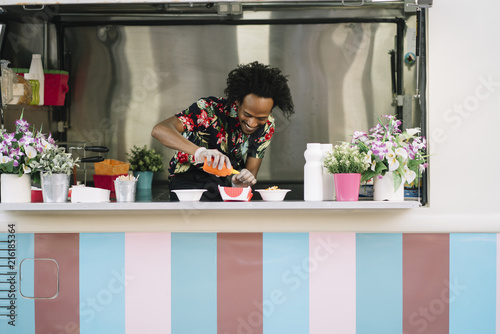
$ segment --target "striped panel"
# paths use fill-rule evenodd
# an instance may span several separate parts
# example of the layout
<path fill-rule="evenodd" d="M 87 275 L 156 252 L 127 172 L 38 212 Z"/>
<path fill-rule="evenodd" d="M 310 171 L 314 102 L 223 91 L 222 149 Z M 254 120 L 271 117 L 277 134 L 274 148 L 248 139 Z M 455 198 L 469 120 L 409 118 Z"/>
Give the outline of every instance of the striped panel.
<path fill-rule="evenodd" d="M 438 334 L 448 333 L 449 325 L 449 234 L 403 234 L 403 328 L 405 333 L 415 333 Z"/>
<path fill-rule="evenodd" d="M 221 334 L 244 333 L 263 334 L 263 319 L 262 262 L 262 233 L 218 233 L 217 239 L 217 332 Z"/>
<path fill-rule="evenodd" d="M 78 263 L 79 253 L 79 234 L 71 233 L 52 233 L 48 234 L 36 234 L 34 239 L 35 247 L 34 281 L 35 305 L 35 311 L 36 333 L 48 333 L 73 332 L 78 329 L 80 321 L 79 308 L 79 267 Z M 40 299 L 38 298 L 55 297 L 52 299 Z M 44 259 L 53 259 L 54 261 Z"/>
<path fill-rule="evenodd" d="M 360 334 L 377 334 L 402 333 L 402 234 L 369 234 L 361 233 L 356 235 L 356 332 Z"/>
<path fill-rule="evenodd" d="M 4 316 L 0 316 L 0 333 L 18 334 L 35 333 L 35 307 L 34 300 L 21 297 L 21 292 L 26 296 L 34 296 L 34 264 L 33 260 L 28 260 L 21 262 L 25 259 L 32 259 L 34 256 L 34 234 L 27 234 L 19 233 L 15 234 L 16 244 L 16 280 L 15 284 L 16 296 L 16 307 L 15 311 L 16 315 L 14 319 L 8 318 Z M 12 276 L 9 275 L 0 275 L 0 291 L 6 288 L 10 290 L 10 283 L 6 284 Z M 7 302 L 0 301 L 0 314 L 10 313 L 10 311 L 2 306 L 8 306 Z M 0 233 L 0 240 L 7 240 L 8 233 Z M 0 251 L 0 256 L 7 256 L 6 251 Z M 6 249 L 4 242 L 0 246 L 1 249 Z M 5 297 L 6 293 L 0 292 L 1 297 Z M 0 270 L 1 273 L 6 273 L 6 270 Z M 8 322 L 14 320 L 10 326 Z M 21 278 L 20 287 L 18 283 Z"/>
<path fill-rule="evenodd" d="M 171 279 L 172 291 L 171 304 L 172 334 L 194 333 L 213 334 L 217 333 L 217 235 L 213 233 L 171 233 L 171 269 L 172 275 Z"/>
<path fill-rule="evenodd" d="M 171 334 L 171 317 L 170 298 L 171 294 L 170 273 L 170 233 L 125 233 L 125 275 L 128 279 L 126 287 L 125 304 L 126 333 L 160 333 Z"/>
<path fill-rule="evenodd" d="M 291 334 L 305 334 L 309 332 L 309 233 L 263 233 L 263 300 L 268 306 L 264 313 L 264 334 L 286 333 Z"/>
<path fill-rule="evenodd" d="M 123 233 L 81 233 L 80 238 L 80 311 L 81 323 L 80 334 L 125 334 L 125 288 L 133 278 L 125 276 L 125 237 Z"/>
<path fill-rule="evenodd" d="M 496 334 L 500 334 L 500 246 L 499 248 L 500 242 L 500 233 L 496 234 L 496 251 L 497 249 L 496 257 L 497 255 L 496 264 L 496 273 L 497 277 L 496 290 Z"/>
<path fill-rule="evenodd" d="M 450 334 L 471 333 L 494 333 L 496 328 L 496 321 L 495 317 L 496 311 L 496 248 L 497 234 L 470 234 L 450 234 L 450 320 Z"/>
<path fill-rule="evenodd" d="M 310 320 L 310 334 L 323 334 L 328 327 L 328 333 L 356 334 L 356 233 L 309 233 L 309 240 L 310 278 L 309 284 Z"/>

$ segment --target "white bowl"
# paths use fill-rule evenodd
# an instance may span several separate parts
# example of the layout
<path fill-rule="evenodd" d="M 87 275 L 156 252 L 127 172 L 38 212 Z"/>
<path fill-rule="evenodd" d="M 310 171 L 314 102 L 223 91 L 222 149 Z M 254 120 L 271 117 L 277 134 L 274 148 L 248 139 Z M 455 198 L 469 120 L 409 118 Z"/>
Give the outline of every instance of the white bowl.
<path fill-rule="evenodd" d="M 171 190 L 178 196 L 179 201 L 199 201 L 202 195 L 205 191 L 208 191 L 205 189 L 179 189 L 175 190 Z"/>
<path fill-rule="evenodd" d="M 254 190 L 258 192 L 260 192 L 259 193 L 264 201 L 283 201 L 286 195 L 289 191 L 292 191 L 289 189 L 285 189 L 269 190 L 261 189 L 259 190 Z"/>

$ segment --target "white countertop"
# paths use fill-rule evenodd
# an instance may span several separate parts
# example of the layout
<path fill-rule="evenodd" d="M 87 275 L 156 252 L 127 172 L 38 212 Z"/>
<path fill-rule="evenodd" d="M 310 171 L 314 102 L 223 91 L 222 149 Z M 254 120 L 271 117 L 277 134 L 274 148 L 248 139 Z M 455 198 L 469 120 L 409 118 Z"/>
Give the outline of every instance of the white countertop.
<path fill-rule="evenodd" d="M 421 206 L 419 201 L 413 199 L 404 201 L 379 201 L 365 200 L 348 202 L 336 201 L 325 201 L 317 202 L 295 201 L 270 202 L 260 201 L 238 202 L 140 202 L 120 203 L 116 202 L 102 203 L 0 203 L 0 210 L 7 211 L 92 211 L 153 210 L 256 210 L 309 210 L 313 209 L 322 210 L 347 209 L 406 209 L 417 208 Z"/>

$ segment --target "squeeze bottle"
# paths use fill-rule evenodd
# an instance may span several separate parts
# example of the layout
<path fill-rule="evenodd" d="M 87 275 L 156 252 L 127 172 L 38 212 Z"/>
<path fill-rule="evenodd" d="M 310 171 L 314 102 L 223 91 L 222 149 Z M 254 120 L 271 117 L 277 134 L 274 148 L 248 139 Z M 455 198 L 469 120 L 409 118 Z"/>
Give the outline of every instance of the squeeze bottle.
<path fill-rule="evenodd" d="M 39 54 L 33 54 L 31 63 L 29 71 L 25 77 L 30 80 L 38 80 L 39 84 L 38 92 L 39 94 L 38 105 L 44 105 L 44 72 L 42 64 L 41 55 Z"/>
<path fill-rule="evenodd" d="M 304 154 L 306 162 L 304 168 L 304 201 L 323 201 L 323 172 L 322 155 L 321 144 L 317 143 L 307 143 L 307 148 Z"/>
<path fill-rule="evenodd" d="M 323 173 L 323 180 L 322 178 L 323 186 L 323 201 L 331 201 L 335 200 L 334 179 L 334 175 L 328 172 L 328 169 L 324 167 L 324 160 L 328 152 L 332 150 L 334 144 L 321 144 L 322 156 L 321 160 Z"/>

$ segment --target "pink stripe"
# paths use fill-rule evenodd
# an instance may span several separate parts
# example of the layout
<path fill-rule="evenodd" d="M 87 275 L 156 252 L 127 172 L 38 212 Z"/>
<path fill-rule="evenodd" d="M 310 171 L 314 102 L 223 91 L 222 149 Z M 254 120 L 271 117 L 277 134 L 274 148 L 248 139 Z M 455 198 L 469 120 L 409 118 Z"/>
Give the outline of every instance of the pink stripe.
<path fill-rule="evenodd" d="M 318 334 L 325 333 L 325 328 L 331 333 L 356 334 L 356 240 L 355 233 L 310 233 L 309 246 L 310 280 L 309 284 L 310 304 L 310 334 Z"/>
<path fill-rule="evenodd" d="M 129 277 L 125 295 L 126 333 L 158 333 L 171 334 L 171 233 L 125 233 L 125 275 Z"/>

